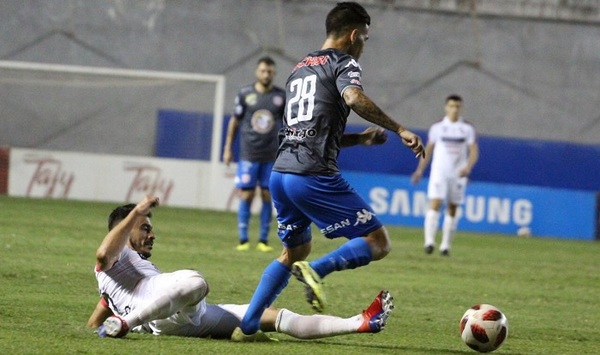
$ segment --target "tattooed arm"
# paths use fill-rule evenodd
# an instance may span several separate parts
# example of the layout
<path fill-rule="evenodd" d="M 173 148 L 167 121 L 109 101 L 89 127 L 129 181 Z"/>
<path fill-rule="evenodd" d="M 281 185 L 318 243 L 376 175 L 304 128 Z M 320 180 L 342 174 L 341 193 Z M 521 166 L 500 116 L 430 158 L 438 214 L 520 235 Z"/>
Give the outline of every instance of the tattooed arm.
<path fill-rule="evenodd" d="M 364 93 L 361 89 L 354 87 L 350 87 L 343 91 L 343 97 L 347 105 L 361 117 L 375 124 L 399 134 L 406 129 L 387 115 L 368 97 Z"/>
<path fill-rule="evenodd" d="M 343 97 L 347 105 L 360 116 L 366 120 L 392 131 L 399 135 L 404 145 L 408 147 L 415 153 L 417 157 L 424 157 L 425 152 L 420 137 L 402 126 L 386 114 L 368 97 L 364 93 L 361 89 L 354 87 L 350 87 L 343 91 Z"/>

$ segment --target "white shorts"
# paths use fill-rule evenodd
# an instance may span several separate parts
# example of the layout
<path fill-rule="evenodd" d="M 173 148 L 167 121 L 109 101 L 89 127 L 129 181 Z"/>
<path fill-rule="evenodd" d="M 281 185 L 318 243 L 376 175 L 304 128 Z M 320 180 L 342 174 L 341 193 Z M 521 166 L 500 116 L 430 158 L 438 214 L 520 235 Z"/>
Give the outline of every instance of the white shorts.
<path fill-rule="evenodd" d="M 180 270 L 170 273 L 166 273 L 142 279 L 136 287 L 134 294 L 134 301 L 136 308 L 144 306 L 150 302 L 166 294 L 165 290 L 170 290 L 183 278 L 188 278 L 193 276 L 200 275 L 197 271 L 191 270 Z M 157 335 L 162 333 L 167 334 L 171 334 L 176 331 L 183 325 L 191 324 L 196 326 L 200 325 L 201 319 L 206 310 L 206 302 L 203 300 L 196 305 L 186 307 L 175 314 L 165 319 L 151 321 L 148 325 L 152 332 Z"/>
<path fill-rule="evenodd" d="M 467 177 L 445 177 L 432 175 L 429 180 L 427 193 L 428 199 L 437 199 L 456 205 L 461 205 L 464 201 L 468 179 Z"/>

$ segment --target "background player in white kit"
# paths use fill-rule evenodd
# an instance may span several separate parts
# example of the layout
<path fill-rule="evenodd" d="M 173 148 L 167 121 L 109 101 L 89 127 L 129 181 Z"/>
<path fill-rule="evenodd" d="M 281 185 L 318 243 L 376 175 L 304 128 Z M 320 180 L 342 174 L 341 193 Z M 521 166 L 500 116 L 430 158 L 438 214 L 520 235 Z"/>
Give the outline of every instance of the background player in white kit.
<path fill-rule="evenodd" d="M 462 107 L 462 98 L 457 95 L 452 95 L 446 98 L 445 110 L 446 116 L 440 121 L 429 127 L 428 140 L 425 150 L 425 159 L 421 159 L 417 168 L 412 175 L 412 182 L 418 184 L 426 167 L 432 161 L 430 176 L 427 193 L 429 200 L 429 206 L 425 216 L 424 227 L 424 244 L 425 252 L 429 254 L 433 252 L 439 223 L 441 206 L 446 201 L 446 211 L 442 228 L 442 241 L 440 245 L 441 254 L 448 257 L 454 233 L 456 230 L 458 221 L 457 210 L 464 200 L 468 178 L 479 157 L 479 152 L 475 130 L 472 124 L 465 121 L 460 115 Z"/>
<path fill-rule="evenodd" d="M 155 265 L 148 260 L 152 253 L 155 237 L 151 220 L 151 208 L 158 206 L 158 197 L 145 197 L 138 205 L 130 204 L 116 208 L 109 216 L 109 231 L 97 250 L 95 271 L 101 298 L 88 321 L 88 326 L 98 329 L 98 334 L 103 337 L 123 337 L 131 330 L 159 335 L 174 335 L 192 337 L 230 338 L 247 310 L 248 305 L 221 305 L 207 304 L 205 298 L 209 291 L 209 286 L 201 274 L 194 270 L 180 270 L 169 273 L 161 273 Z M 350 318 L 343 318 L 325 315 L 307 316 L 297 314 L 286 309 L 268 308 L 261 318 L 261 330 L 279 332 L 303 339 L 319 338 L 352 333 L 375 333 L 381 331 L 393 308 L 392 298 L 387 291 L 381 291 L 372 304 L 360 314 Z M 272 340 L 262 333 L 254 341 Z"/>

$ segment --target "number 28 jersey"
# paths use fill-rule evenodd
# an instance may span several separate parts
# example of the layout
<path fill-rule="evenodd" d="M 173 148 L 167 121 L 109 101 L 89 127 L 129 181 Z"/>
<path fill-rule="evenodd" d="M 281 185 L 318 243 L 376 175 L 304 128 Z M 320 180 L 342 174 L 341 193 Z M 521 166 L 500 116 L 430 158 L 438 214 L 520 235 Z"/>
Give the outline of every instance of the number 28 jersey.
<path fill-rule="evenodd" d="M 281 141 L 273 170 L 279 172 L 312 175 L 334 175 L 339 174 L 337 159 L 340 149 L 340 144 L 345 128 L 350 109 L 342 97 L 343 91 L 350 87 L 357 87 L 362 90 L 361 78 L 362 72 L 360 65 L 353 57 L 333 49 L 326 49 L 310 53 L 296 65 L 286 84 L 286 103 L 283 126 L 280 135 Z"/>

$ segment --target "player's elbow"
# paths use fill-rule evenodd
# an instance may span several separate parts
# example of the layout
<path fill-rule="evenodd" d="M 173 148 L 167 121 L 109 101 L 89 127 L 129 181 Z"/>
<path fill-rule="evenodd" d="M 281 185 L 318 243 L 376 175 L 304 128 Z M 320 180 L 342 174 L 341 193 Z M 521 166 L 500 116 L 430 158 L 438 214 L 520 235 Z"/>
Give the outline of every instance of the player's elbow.
<path fill-rule="evenodd" d="M 105 250 L 99 249 L 98 249 L 96 253 L 96 271 L 105 271 L 110 262 L 110 257 L 106 252 Z"/>
<path fill-rule="evenodd" d="M 364 94 L 360 89 L 354 87 L 350 87 L 343 91 L 343 97 L 344 101 L 351 109 L 356 110 L 356 109 L 361 101 L 361 99 Z"/>

